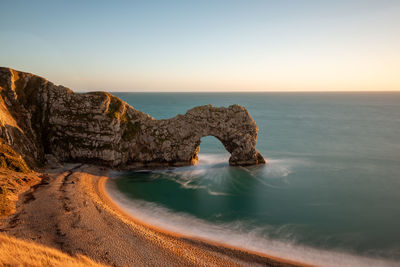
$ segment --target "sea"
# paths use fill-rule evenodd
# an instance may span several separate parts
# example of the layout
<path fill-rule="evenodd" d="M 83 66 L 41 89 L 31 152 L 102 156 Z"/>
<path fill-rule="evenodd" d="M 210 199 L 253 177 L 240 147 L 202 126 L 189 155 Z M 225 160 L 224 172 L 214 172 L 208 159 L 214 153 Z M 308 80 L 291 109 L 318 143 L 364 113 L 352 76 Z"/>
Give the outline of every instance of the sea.
<path fill-rule="evenodd" d="M 209 104 L 219 107 L 239 104 L 247 109 L 259 127 L 257 148 L 267 161 L 265 165 L 245 167 L 233 167 L 228 164 L 229 154 L 214 136 L 202 137 L 198 165 L 165 169 L 113 172 L 106 189 L 112 198 L 132 215 L 153 225 L 187 235 L 206 239 L 278 257 L 321 266 L 400 266 L 400 93 L 379 92 L 285 93 L 239 93 L 113 93 L 137 109 L 149 114 L 156 119 L 166 119 L 184 113 L 192 107 Z"/>

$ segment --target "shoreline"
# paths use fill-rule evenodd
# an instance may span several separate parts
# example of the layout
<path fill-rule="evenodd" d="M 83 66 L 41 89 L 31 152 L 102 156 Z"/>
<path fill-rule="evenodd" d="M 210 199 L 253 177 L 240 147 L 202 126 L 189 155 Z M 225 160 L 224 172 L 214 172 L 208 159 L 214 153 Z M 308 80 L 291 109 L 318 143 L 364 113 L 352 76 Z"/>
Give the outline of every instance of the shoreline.
<path fill-rule="evenodd" d="M 45 175 L 46 179 L 19 196 L 15 213 L 7 217 L 0 218 L 0 231 L 7 236 L 29 241 L 33 241 L 37 244 L 56 249 L 71 256 L 83 255 L 99 263 L 114 266 L 253 266 L 341 266 L 345 265 L 358 266 L 372 265 L 377 266 L 397 266 L 395 261 L 388 261 L 384 259 L 365 258 L 349 255 L 344 259 L 345 254 L 332 252 L 321 254 L 317 261 L 311 259 L 310 263 L 297 258 L 291 259 L 245 248 L 235 244 L 230 245 L 222 240 L 215 240 L 211 238 L 193 235 L 189 232 L 176 230 L 168 230 L 168 227 L 152 225 L 145 215 L 144 220 L 124 209 L 124 205 L 113 200 L 111 192 L 107 192 L 106 184 L 110 179 L 110 169 L 98 166 L 82 164 L 66 164 L 64 165 L 46 169 Z M 310 251 L 305 250 L 300 252 L 306 255 Z M 284 254 L 291 256 L 291 252 Z"/>
<path fill-rule="evenodd" d="M 175 227 L 176 223 L 175 218 L 168 217 L 168 213 L 162 214 L 160 218 L 170 218 L 174 224 L 164 223 L 159 224 L 159 220 L 153 218 L 141 210 L 130 209 L 130 201 L 135 201 L 125 197 L 112 185 L 107 186 L 108 182 L 112 182 L 110 177 L 102 177 L 97 183 L 97 187 L 98 193 L 105 203 L 111 207 L 117 212 L 133 223 L 141 225 L 160 234 L 167 235 L 173 238 L 182 239 L 203 249 L 210 250 L 221 250 L 222 254 L 238 259 L 246 258 L 245 262 L 253 261 L 258 263 L 271 264 L 272 261 L 273 266 L 353 266 L 398 266 L 395 259 L 374 257 L 370 255 L 361 255 L 353 254 L 343 251 L 325 250 L 321 250 L 317 248 L 297 246 L 285 251 L 283 254 L 273 248 L 270 254 L 268 246 L 275 247 L 272 243 L 259 246 L 251 246 L 247 248 L 239 243 L 232 241 L 232 236 L 228 239 L 218 239 L 216 236 L 199 234 L 199 232 L 191 231 L 181 227 Z M 196 223 L 189 221 L 190 225 L 195 227 Z M 199 229 L 205 230 L 200 225 Z M 142 210 L 146 210 L 145 206 Z"/>
<path fill-rule="evenodd" d="M 117 266 L 242 266 L 307 266 L 296 262 L 275 257 L 267 256 L 207 240 L 187 236 L 150 225 L 143 221 L 126 213 L 106 194 L 104 186 L 109 176 L 109 169 L 93 165 L 73 164 L 66 165 L 46 169 L 46 182 L 32 188 L 20 195 L 17 204 L 17 211 L 8 217 L 0 218 L 0 231 L 9 236 L 24 240 L 33 241 L 38 244 L 57 249 L 72 256 L 82 255 L 102 264 Z"/>
<path fill-rule="evenodd" d="M 148 228 L 148 229 L 173 238 L 182 239 L 207 249 L 216 249 L 225 250 L 230 250 L 228 254 L 241 254 L 241 256 L 254 257 L 260 257 L 257 260 L 265 261 L 265 264 L 272 264 L 275 266 L 313 266 L 311 265 L 277 257 L 239 247 L 208 239 L 179 233 L 157 226 L 153 225 L 138 218 L 130 214 L 118 205 L 106 191 L 106 184 L 110 178 L 106 176 L 102 176 L 95 184 L 98 194 L 102 201 L 121 216 L 133 223 Z"/>

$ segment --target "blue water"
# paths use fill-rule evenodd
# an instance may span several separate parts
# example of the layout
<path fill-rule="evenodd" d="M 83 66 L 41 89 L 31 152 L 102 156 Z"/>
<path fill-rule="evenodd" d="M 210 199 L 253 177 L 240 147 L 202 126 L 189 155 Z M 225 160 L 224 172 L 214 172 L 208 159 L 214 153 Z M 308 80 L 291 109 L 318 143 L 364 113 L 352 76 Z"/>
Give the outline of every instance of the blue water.
<path fill-rule="evenodd" d="M 247 108 L 259 127 L 257 148 L 268 161 L 267 165 L 244 168 L 228 166 L 229 155 L 215 137 L 202 138 L 199 166 L 144 172 L 130 172 L 118 173 L 118 178 L 113 181 L 115 189 L 132 202 L 127 206 L 142 203 L 137 209 L 147 209 L 146 216 L 153 217 L 159 221 L 168 221 L 169 216 L 183 225 L 189 220 L 198 233 L 211 231 L 230 233 L 237 242 L 241 236 L 246 240 L 239 245 L 265 252 L 263 247 L 273 250 L 274 244 L 290 244 L 291 251 L 298 247 L 333 253 L 338 252 L 364 258 L 383 258 L 394 264 L 400 260 L 400 93 L 113 93 L 134 107 L 158 119 L 172 117 L 198 105 L 211 104 L 217 106 L 239 104 Z M 376 262 L 366 260 L 368 264 L 375 266 Z M 230 242 L 229 237 L 224 237 L 223 242 Z M 302 257 L 302 261 L 308 261 L 307 257 Z M 389 262 L 378 262 L 384 266 Z M 342 265 L 333 261 L 332 265 Z"/>

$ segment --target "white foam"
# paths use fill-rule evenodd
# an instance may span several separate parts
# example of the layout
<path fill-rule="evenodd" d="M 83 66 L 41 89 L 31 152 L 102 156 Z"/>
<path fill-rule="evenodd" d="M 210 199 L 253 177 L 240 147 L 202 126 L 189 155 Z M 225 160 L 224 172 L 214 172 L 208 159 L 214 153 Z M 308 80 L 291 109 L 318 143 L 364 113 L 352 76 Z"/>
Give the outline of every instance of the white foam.
<path fill-rule="evenodd" d="M 228 195 L 228 193 L 215 191 L 215 189 L 210 189 L 210 182 L 218 181 L 218 178 L 221 178 L 220 173 L 215 171 L 223 171 L 229 167 L 228 161 L 229 159 L 229 155 L 219 154 L 201 154 L 199 157 L 199 164 L 194 166 L 178 167 L 171 170 L 155 170 L 151 173 L 158 174 L 162 174 L 163 178 L 169 179 L 181 185 L 182 188 L 189 189 L 199 189 L 204 190 L 211 195 L 217 196 L 221 196 Z"/>
<path fill-rule="evenodd" d="M 199 162 L 198 166 L 211 165 L 215 165 L 223 163 L 227 163 L 225 164 L 228 165 L 229 159 L 229 154 L 204 154 L 200 153 L 198 156 L 199 158 Z"/>
<path fill-rule="evenodd" d="M 294 244 L 293 242 L 274 240 L 265 235 L 267 229 L 272 226 L 259 227 L 248 232 L 247 227 L 251 222 L 238 221 L 230 223 L 217 224 L 213 224 L 185 213 L 179 213 L 173 212 L 164 207 L 148 202 L 140 200 L 132 200 L 121 194 L 115 187 L 112 181 L 107 183 L 106 187 L 106 191 L 115 202 L 128 213 L 152 225 L 190 236 L 202 238 L 219 242 L 282 258 L 315 265 L 324 266 L 400 266 L 399 263 L 382 259 L 357 256 L 346 252 L 332 251 L 328 251 Z M 288 224 L 280 227 L 290 227 Z"/>

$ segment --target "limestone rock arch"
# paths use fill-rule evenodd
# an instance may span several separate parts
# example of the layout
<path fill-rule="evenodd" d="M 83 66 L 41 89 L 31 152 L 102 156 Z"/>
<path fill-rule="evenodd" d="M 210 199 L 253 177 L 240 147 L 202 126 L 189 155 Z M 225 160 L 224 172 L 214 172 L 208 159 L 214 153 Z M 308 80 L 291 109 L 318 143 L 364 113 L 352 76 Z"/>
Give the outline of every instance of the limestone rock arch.
<path fill-rule="evenodd" d="M 201 138 L 205 136 L 215 136 L 231 155 L 229 161 L 230 165 L 252 165 L 266 163 L 256 148 L 258 127 L 246 109 L 238 105 L 218 108 L 210 105 L 196 107 L 187 111 L 185 115 L 178 115 L 172 119 L 156 120 L 149 115 L 135 109 L 120 99 L 108 93 L 98 92 L 79 94 L 63 86 L 58 86 L 43 78 L 32 74 L 0 67 L 0 142 L 8 145 L 18 153 L 32 168 L 43 163 L 45 154 L 52 154 L 61 161 L 70 161 L 86 163 L 96 163 L 113 167 L 125 168 L 192 165 L 197 162 Z M 13 127 L 6 126 L 12 122 Z"/>
<path fill-rule="evenodd" d="M 265 163 L 264 159 L 256 149 L 258 127 L 245 108 L 238 105 L 232 105 L 227 108 L 221 107 L 214 107 L 210 105 L 194 107 L 185 114 L 166 120 L 152 121 L 151 127 L 145 127 L 141 133 L 142 139 L 151 136 L 160 141 L 154 148 L 151 153 L 154 155 L 159 155 L 159 158 L 153 158 L 153 161 L 162 161 L 167 160 L 173 165 L 189 165 L 197 162 L 202 137 L 209 136 L 213 136 L 220 141 L 231 155 L 229 161 L 230 165 L 253 165 Z"/>

